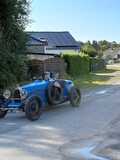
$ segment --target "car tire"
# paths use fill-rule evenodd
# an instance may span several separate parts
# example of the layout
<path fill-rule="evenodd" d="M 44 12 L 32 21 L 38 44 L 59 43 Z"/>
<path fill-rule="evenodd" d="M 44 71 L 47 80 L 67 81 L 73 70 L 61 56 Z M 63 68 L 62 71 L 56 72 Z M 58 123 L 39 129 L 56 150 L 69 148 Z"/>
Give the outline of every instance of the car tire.
<path fill-rule="evenodd" d="M 51 105 L 56 105 L 61 103 L 63 99 L 63 92 L 64 90 L 62 86 L 59 82 L 59 81 L 55 81 L 53 82 L 51 82 L 48 87 L 47 93 L 48 99 L 48 103 Z M 58 87 L 54 86 L 55 82 L 56 82 L 58 83 L 60 87 Z M 56 98 L 57 96 L 58 95 L 58 98 Z M 57 94 L 57 95 L 53 95 L 55 94 Z M 53 93 L 54 91 L 54 94 Z"/>
<path fill-rule="evenodd" d="M 27 118 L 31 121 L 34 121 L 39 119 L 42 113 L 41 107 L 41 103 L 40 102 L 36 97 L 31 97 L 33 98 L 29 99 L 25 105 L 25 109 L 23 110 L 25 110 L 25 114 Z"/>
<path fill-rule="evenodd" d="M 7 112 L 7 110 L 4 111 L 0 109 L 0 119 L 4 118 L 6 116 Z"/>
<path fill-rule="evenodd" d="M 72 87 L 69 92 L 69 96 L 70 104 L 74 107 L 79 107 L 80 106 L 81 98 L 81 93 L 79 89 L 74 87 Z"/>

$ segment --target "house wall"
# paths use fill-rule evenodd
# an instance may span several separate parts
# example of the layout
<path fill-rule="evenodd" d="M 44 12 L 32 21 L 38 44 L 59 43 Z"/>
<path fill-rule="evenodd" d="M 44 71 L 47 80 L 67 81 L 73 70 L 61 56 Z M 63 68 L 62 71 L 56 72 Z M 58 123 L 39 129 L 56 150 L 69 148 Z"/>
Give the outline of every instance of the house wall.
<path fill-rule="evenodd" d="M 26 48 L 28 53 L 37 53 L 35 54 L 40 53 L 44 53 L 45 51 L 45 50 L 44 46 L 38 45 L 27 45 Z"/>
<path fill-rule="evenodd" d="M 47 55 L 43 54 L 45 55 L 40 54 L 42 55 L 38 54 L 29 54 L 27 55 L 28 59 L 32 60 L 36 60 L 43 61 L 47 59 L 54 58 L 54 56 L 52 55 Z"/>
<path fill-rule="evenodd" d="M 45 53 L 50 54 L 60 55 L 61 54 L 67 52 L 74 52 L 72 51 L 78 52 L 80 50 L 68 49 L 70 50 L 65 49 L 65 50 L 58 49 L 54 50 L 56 49 L 51 49 L 45 48 Z"/>
<path fill-rule="evenodd" d="M 73 52 L 73 51 L 77 52 L 80 50 L 70 49 L 57 49 L 47 48 L 46 46 L 34 45 L 28 45 L 27 47 L 26 45 L 27 51 L 30 55 L 30 53 L 33 54 L 33 53 L 36 54 L 41 54 L 39 53 L 44 54 L 42 53 L 50 54 L 59 55 L 66 52 Z"/>

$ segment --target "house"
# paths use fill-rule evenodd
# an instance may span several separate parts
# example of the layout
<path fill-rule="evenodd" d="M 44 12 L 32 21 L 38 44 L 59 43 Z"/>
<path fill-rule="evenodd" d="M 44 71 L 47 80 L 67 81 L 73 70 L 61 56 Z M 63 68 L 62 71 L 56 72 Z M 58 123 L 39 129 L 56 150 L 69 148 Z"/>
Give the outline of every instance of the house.
<path fill-rule="evenodd" d="M 108 63 L 120 62 L 120 48 L 114 49 L 114 50 L 110 48 L 110 49 L 107 50 L 103 52 L 103 59 Z"/>
<path fill-rule="evenodd" d="M 63 60 L 63 59 L 60 58 L 60 56 L 63 52 L 70 51 L 74 51 L 78 52 L 80 50 L 80 46 L 78 42 L 76 42 L 76 41 L 69 32 L 27 32 L 28 38 L 27 44 L 26 45 L 27 51 L 27 55 L 29 59 L 30 63 L 29 64 L 29 73 L 30 77 L 41 75 L 42 73 L 47 71 L 51 72 L 55 72 L 59 73 L 60 76 L 64 75 L 66 66 Z"/>
<path fill-rule="evenodd" d="M 27 32 L 28 37 L 27 48 L 29 53 L 34 54 L 46 54 L 59 55 L 63 53 L 63 52 L 70 51 L 74 51 L 78 52 L 80 50 L 80 46 L 79 44 L 73 37 L 69 32 Z"/>

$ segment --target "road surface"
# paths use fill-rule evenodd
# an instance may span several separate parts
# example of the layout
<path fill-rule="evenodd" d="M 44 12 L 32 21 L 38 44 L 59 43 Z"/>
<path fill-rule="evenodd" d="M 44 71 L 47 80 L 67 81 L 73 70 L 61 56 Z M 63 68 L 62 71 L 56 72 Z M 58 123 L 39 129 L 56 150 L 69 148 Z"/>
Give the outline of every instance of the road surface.
<path fill-rule="evenodd" d="M 107 160 L 107 158 L 112 157 L 109 153 L 110 148 L 106 148 L 108 140 L 111 140 L 110 135 L 117 135 L 112 137 L 114 138 L 119 135 L 118 130 L 120 115 L 120 71 L 115 71 L 117 72 L 111 74 L 111 78 L 109 84 L 103 87 L 100 87 L 96 89 L 83 94 L 82 100 L 81 104 L 79 108 L 72 108 L 69 104 L 61 105 L 55 108 L 44 113 L 39 120 L 35 122 L 31 122 L 26 119 L 23 113 L 9 113 L 4 119 L 0 120 L 0 160 L 63 160 L 80 160 L 92 158 L 95 159 Z M 92 155 L 92 153 L 87 153 L 94 149 L 95 155 Z M 117 155 L 120 148 L 118 146 Z M 102 155 L 100 157 L 95 154 Z M 116 156 L 120 159 L 119 155 Z"/>

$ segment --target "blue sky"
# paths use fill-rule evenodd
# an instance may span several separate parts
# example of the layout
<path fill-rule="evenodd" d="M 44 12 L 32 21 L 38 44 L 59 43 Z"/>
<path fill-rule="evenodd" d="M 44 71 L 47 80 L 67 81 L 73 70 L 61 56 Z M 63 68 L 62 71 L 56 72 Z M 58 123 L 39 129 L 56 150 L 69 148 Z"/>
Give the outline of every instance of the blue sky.
<path fill-rule="evenodd" d="M 31 11 L 30 18 L 33 22 L 28 25 L 26 30 L 35 31 L 70 31 L 73 36 L 78 40 L 82 41 L 93 40 L 101 40 L 105 39 L 111 41 L 115 40 L 116 41 L 120 42 L 120 0 L 58 0 L 32 0 L 31 7 Z"/>

